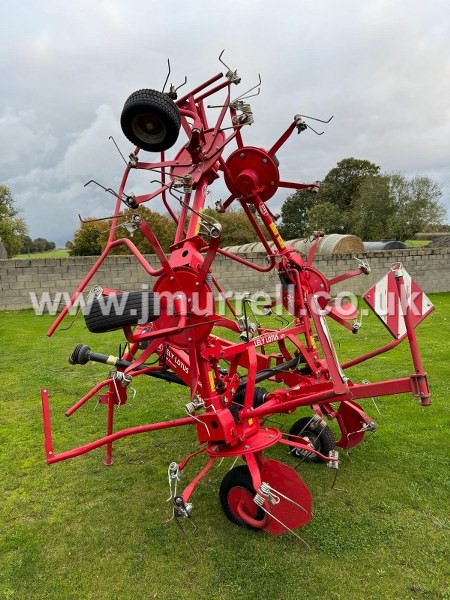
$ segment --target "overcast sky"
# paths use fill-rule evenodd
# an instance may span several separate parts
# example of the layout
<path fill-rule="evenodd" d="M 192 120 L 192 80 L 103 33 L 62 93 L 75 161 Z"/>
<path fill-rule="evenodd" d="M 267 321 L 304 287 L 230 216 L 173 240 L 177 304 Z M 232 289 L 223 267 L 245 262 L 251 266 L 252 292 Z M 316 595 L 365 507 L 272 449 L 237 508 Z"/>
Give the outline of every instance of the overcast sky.
<path fill-rule="evenodd" d="M 244 142 L 268 148 L 298 112 L 323 118 L 334 117 L 320 138 L 309 131 L 292 137 L 279 155 L 282 178 L 300 181 L 320 180 L 342 158 L 351 156 L 376 162 L 383 170 L 428 175 L 443 186 L 445 204 L 450 214 L 450 11 L 448 0 L 344 0 L 284 1 L 240 0 L 153 1 L 129 2 L 114 0 L 25 0 L 14 2 L 0 0 L 0 182 L 9 186 L 27 222 L 32 237 L 45 237 L 62 247 L 78 227 L 78 212 L 85 216 L 106 216 L 112 212 L 113 198 L 82 184 L 92 178 L 117 189 L 125 166 L 108 137 L 112 134 L 126 155 L 133 149 L 121 132 L 119 120 L 123 104 L 130 93 L 143 87 L 161 89 L 166 75 L 166 60 L 171 57 L 173 83 L 181 83 L 186 74 L 192 87 L 222 70 L 217 58 L 223 48 L 225 61 L 243 77 L 235 95 L 256 84 L 258 72 L 262 79 L 261 95 L 251 100 L 256 123 L 244 129 Z M 287 194 L 281 191 L 269 203 L 277 211 Z M 143 183 L 130 181 L 129 191 L 141 191 Z M 220 183 L 214 193 L 219 197 L 224 191 Z"/>

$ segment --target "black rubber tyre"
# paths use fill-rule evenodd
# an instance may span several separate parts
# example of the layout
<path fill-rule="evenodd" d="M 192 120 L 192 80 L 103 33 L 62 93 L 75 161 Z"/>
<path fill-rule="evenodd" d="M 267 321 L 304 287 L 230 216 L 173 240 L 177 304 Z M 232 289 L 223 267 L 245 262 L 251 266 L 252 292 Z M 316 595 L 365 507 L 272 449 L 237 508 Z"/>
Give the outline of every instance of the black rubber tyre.
<path fill-rule="evenodd" d="M 253 497 L 256 493 L 253 487 L 251 476 L 248 468 L 245 464 L 241 466 L 235 467 L 228 472 L 223 479 L 220 486 L 219 493 L 220 502 L 223 510 L 227 518 L 232 522 L 237 525 L 248 529 L 259 530 L 259 529 L 250 525 L 241 519 L 233 510 L 229 502 L 229 496 L 237 490 L 242 490 L 244 494 L 247 492 Z M 253 504 L 255 511 L 254 519 L 261 522 L 265 516 L 264 511 L 255 504 Z"/>
<path fill-rule="evenodd" d="M 118 294 L 96 298 L 83 309 L 84 317 L 87 328 L 93 333 L 102 333 L 119 329 L 125 326 L 131 326 L 141 323 L 145 323 L 153 321 L 158 318 L 160 313 L 159 298 L 157 294 L 149 291 L 138 291 L 134 292 L 125 292 Z"/>
<path fill-rule="evenodd" d="M 326 424 L 322 430 L 321 426 L 317 427 L 312 427 L 311 417 L 303 417 L 296 421 L 292 426 L 289 432 L 290 434 L 302 437 L 307 437 L 315 449 L 327 457 L 330 451 L 335 450 L 336 446 L 334 435 L 332 431 Z M 313 453 L 294 448 L 292 448 L 290 454 L 307 462 L 316 463 L 324 462 L 320 457 Z"/>
<path fill-rule="evenodd" d="M 163 151 L 172 147 L 178 138 L 181 122 L 180 113 L 174 101 L 165 94 L 155 90 L 147 89 L 141 89 L 131 94 L 126 101 L 121 116 L 121 129 L 130 142 L 146 151 L 157 152 Z"/>

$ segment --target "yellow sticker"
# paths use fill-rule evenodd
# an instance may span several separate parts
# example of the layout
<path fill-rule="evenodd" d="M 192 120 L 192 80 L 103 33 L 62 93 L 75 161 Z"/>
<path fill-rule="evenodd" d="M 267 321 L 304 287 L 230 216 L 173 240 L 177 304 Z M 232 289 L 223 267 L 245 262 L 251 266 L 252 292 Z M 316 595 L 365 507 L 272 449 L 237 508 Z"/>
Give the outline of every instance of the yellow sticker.
<path fill-rule="evenodd" d="M 275 237 L 280 247 L 283 249 L 286 247 L 284 241 L 279 233 L 279 232 L 275 224 L 273 222 L 269 224 L 269 229 L 271 230 Z"/>
<path fill-rule="evenodd" d="M 193 235 L 198 235 L 200 231 L 201 222 L 201 218 L 199 215 L 197 218 L 197 222 L 195 230 L 195 234 Z M 198 212 L 202 213 L 203 211 L 203 209 L 202 209 Z"/>
<path fill-rule="evenodd" d="M 248 422 L 249 425 L 251 426 L 253 423 L 253 419 L 249 419 Z"/>
<path fill-rule="evenodd" d="M 284 241 L 281 237 L 282 236 L 278 235 L 276 236 L 280 247 L 283 249 L 286 247 Z"/>
<path fill-rule="evenodd" d="M 215 392 L 216 387 L 215 389 L 214 375 L 212 371 L 209 371 L 209 374 L 210 386 L 213 392 L 214 390 Z"/>

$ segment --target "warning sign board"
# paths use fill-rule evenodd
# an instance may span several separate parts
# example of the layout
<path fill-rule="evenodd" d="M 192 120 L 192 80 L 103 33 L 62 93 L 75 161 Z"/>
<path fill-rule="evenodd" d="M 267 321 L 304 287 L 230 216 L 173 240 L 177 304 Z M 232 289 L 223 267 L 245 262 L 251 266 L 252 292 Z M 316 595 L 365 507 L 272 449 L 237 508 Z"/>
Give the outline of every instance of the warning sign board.
<path fill-rule="evenodd" d="M 406 336 L 406 326 L 396 279 L 394 273 L 395 267 L 363 295 L 364 300 L 372 309 L 389 331 L 394 338 L 400 339 Z M 432 303 L 417 283 L 413 280 L 409 274 L 401 265 L 396 265 L 401 269 L 405 286 L 400 290 L 405 296 L 410 313 L 413 326 L 416 327 L 434 308 Z"/>

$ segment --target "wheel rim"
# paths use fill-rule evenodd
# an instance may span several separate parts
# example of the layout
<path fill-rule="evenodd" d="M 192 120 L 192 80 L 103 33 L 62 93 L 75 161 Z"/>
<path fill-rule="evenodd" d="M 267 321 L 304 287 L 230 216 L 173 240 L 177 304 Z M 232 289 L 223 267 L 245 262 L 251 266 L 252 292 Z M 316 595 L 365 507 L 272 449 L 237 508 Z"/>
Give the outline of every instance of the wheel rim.
<path fill-rule="evenodd" d="M 234 487 L 228 492 L 227 501 L 230 510 L 233 514 L 235 518 L 241 521 L 241 518 L 237 511 L 237 506 L 242 502 L 244 511 L 252 518 L 256 518 L 258 513 L 258 508 L 253 501 L 253 495 L 246 489 L 242 487 Z"/>
<path fill-rule="evenodd" d="M 167 132 L 165 124 L 160 118 L 153 114 L 142 114 L 135 117 L 132 122 L 132 129 L 134 134 L 138 139 L 148 143 L 154 144 L 162 142 L 166 138 Z"/>

